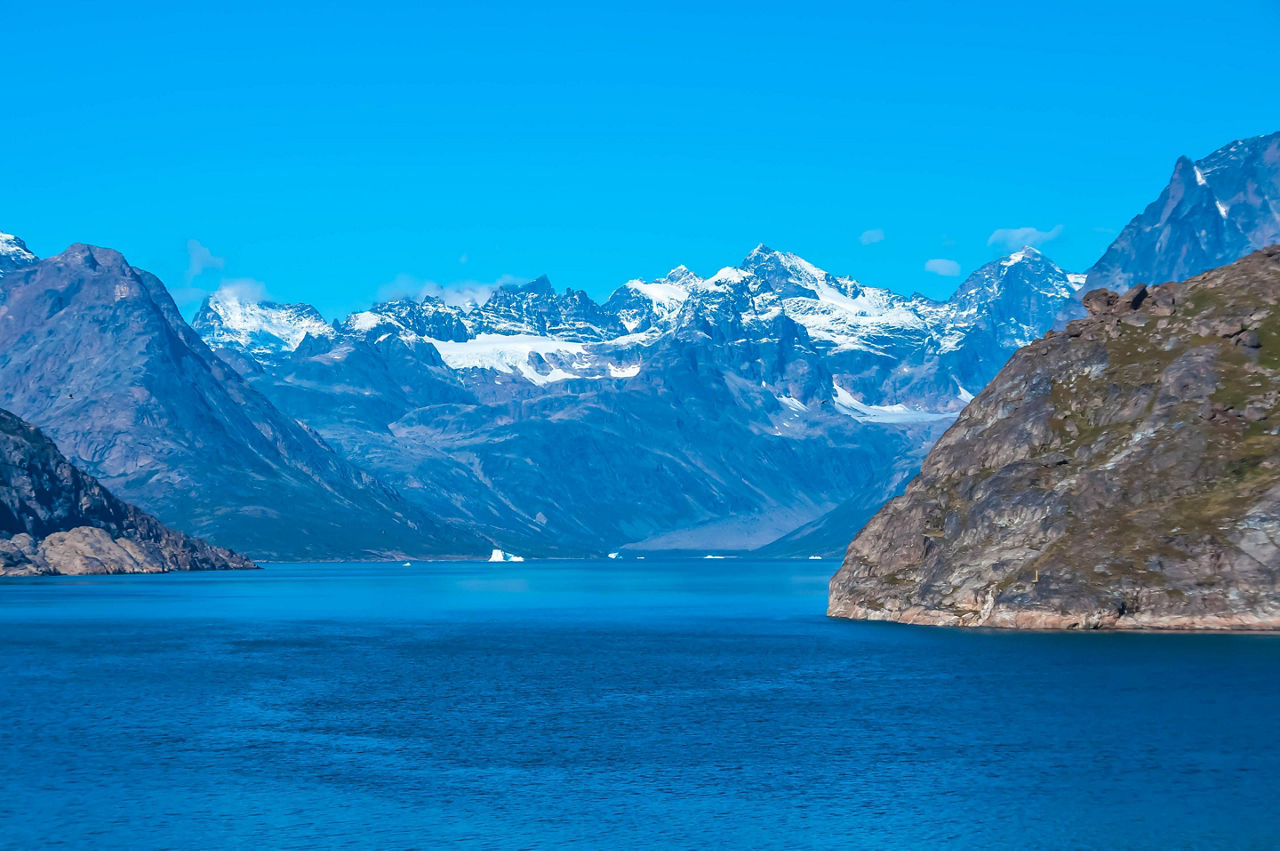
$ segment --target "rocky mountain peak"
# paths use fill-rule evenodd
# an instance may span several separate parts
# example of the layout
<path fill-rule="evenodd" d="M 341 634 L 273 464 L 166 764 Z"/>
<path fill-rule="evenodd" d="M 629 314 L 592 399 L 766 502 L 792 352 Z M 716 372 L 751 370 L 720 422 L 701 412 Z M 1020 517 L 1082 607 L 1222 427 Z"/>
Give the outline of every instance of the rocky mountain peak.
<path fill-rule="evenodd" d="M 513 291 L 522 293 L 546 296 L 554 296 L 556 292 L 548 276 L 544 274 L 532 280 L 522 284 L 514 284 L 510 286 Z"/>
<path fill-rule="evenodd" d="M 447 305 L 440 299 L 428 295 L 419 300 L 407 296 L 376 304 L 368 310 L 351 314 L 338 326 L 342 332 L 375 340 L 389 332 L 404 338 L 421 337 L 444 341 L 465 341 L 472 336 L 465 320 L 465 312 L 460 309 Z"/>
<path fill-rule="evenodd" d="M 761 243 L 744 260 L 738 268 L 771 289 L 790 295 L 807 294 L 811 297 L 816 297 L 815 286 L 820 283 L 825 283 L 830 277 L 827 273 L 795 254 L 774 250 Z"/>
<path fill-rule="evenodd" d="M 959 305 L 989 304 L 1007 297 L 1020 299 L 1040 295 L 1052 298 L 1070 298 L 1078 287 L 1063 270 L 1033 246 L 1025 247 L 1004 257 L 988 262 L 972 273 L 958 288 L 951 301 Z"/>
<path fill-rule="evenodd" d="M 70 246 L 60 254 L 50 258 L 51 262 L 64 265 L 79 265 L 89 269 L 113 272 L 127 273 L 131 268 L 122 253 L 114 249 L 81 243 L 77 243 Z"/>
<path fill-rule="evenodd" d="M 687 266 L 681 264 L 669 271 L 666 275 L 654 282 L 657 283 L 664 283 L 686 287 L 694 285 L 701 280 L 698 276 L 691 271 Z"/>
<path fill-rule="evenodd" d="M 1178 157 L 1169 182 L 1156 200 L 1130 221 L 1096 264 L 1087 272 L 1087 289 L 1103 287 L 1121 292 L 1138 283 L 1150 284 L 1180 280 L 1237 259 L 1251 251 L 1280 242 L 1280 132 L 1236 141 L 1195 162 L 1186 156 Z"/>

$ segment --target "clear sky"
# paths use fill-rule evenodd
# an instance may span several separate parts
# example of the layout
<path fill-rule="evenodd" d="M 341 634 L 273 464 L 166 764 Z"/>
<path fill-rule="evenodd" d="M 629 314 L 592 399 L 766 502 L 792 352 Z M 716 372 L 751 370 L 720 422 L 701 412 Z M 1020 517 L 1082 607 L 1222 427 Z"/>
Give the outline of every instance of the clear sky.
<path fill-rule="evenodd" d="M 996 230 L 1030 228 L 1043 232 L 1041 249 L 1071 271 L 1087 268 L 1122 225 L 1159 193 L 1179 153 L 1200 157 L 1232 139 L 1280 130 L 1275 43 L 1280 7 L 1276 0 L 1029 3 L 882 2 L 582 3 L 256 3 L 3 3 L 4 132 L 1 136 L 0 230 L 18 233 L 42 256 L 78 241 L 109 245 L 163 278 L 184 304 L 227 281 L 253 281 L 279 300 L 312 302 L 331 318 L 391 292 L 436 282 L 455 289 L 547 273 L 554 283 L 602 296 L 630 277 L 655 277 L 681 262 L 704 275 L 739 261 L 758 241 L 795 252 L 828 270 L 894 289 L 947 296 L 963 273 L 1004 252 Z"/>

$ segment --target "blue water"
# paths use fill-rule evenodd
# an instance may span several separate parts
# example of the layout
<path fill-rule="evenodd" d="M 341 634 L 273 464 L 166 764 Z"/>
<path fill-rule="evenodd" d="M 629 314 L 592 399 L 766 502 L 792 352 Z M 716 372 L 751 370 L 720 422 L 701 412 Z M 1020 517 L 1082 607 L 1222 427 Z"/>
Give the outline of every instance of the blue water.
<path fill-rule="evenodd" d="M 273 566 L 251 573 L 11 580 L 0 583 L 0 842 L 9 847 L 431 846 L 459 840 L 483 847 L 880 847 L 895 845 L 1105 847 L 1280 846 L 1280 639 L 1261 636 L 999 634 L 832 621 L 823 616 L 826 580 L 835 563 L 669 562 Z"/>

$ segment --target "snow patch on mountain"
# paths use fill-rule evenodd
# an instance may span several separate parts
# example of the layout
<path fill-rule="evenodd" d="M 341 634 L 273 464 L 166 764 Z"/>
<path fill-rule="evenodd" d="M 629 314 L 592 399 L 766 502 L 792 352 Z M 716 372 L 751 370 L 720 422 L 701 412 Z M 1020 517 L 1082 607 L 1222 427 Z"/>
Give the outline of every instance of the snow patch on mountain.
<path fill-rule="evenodd" d="M 561 367 L 570 366 L 585 369 L 591 367 L 584 344 L 540 336 L 485 333 L 465 342 L 447 341 L 432 341 L 447 366 L 456 370 L 474 368 L 519 374 L 535 384 L 543 384 L 581 377 Z M 539 365 L 544 366 L 545 371 L 539 371 Z"/>
<path fill-rule="evenodd" d="M 937 412 L 911 408 L 903 404 L 881 405 L 866 404 L 857 399 L 837 382 L 833 382 L 832 388 L 836 409 L 862 422 L 870 422 L 900 424 L 938 421 L 955 418 L 959 412 Z"/>

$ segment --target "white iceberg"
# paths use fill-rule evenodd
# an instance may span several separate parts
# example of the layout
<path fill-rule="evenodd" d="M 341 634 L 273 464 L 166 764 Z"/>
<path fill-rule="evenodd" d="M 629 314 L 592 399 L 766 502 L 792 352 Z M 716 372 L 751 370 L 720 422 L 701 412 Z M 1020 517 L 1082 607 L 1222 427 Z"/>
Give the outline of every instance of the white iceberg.
<path fill-rule="evenodd" d="M 492 563 L 507 562 L 524 562 L 524 557 L 507 553 L 499 548 L 493 549 L 488 561 Z"/>

